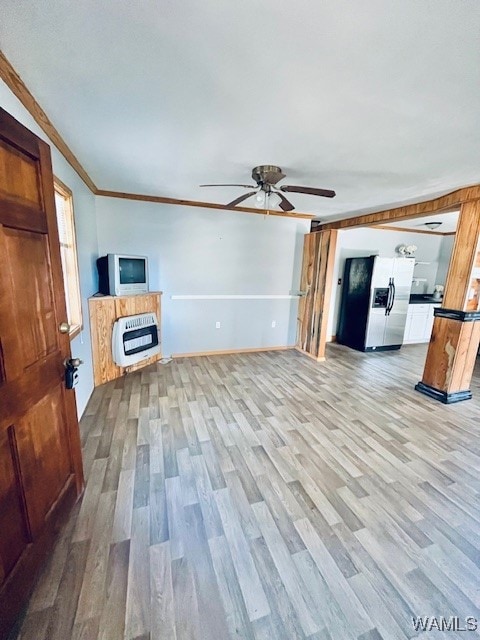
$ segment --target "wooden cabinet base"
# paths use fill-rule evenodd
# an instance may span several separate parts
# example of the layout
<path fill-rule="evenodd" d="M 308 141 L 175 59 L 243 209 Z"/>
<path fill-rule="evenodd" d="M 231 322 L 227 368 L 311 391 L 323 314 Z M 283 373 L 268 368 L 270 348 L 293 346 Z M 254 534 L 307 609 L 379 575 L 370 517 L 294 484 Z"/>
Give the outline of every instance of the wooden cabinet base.
<path fill-rule="evenodd" d="M 156 314 L 160 329 L 161 307 L 161 292 L 155 292 L 141 295 L 127 296 L 96 296 L 89 298 L 89 305 L 94 375 L 94 385 L 97 386 L 120 377 L 126 373 L 145 367 L 161 359 L 161 353 L 128 367 L 119 367 L 114 363 L 112 353 L 112 339 L 113 327 L 116 320 L 121 317 L 151 312 Z"/>

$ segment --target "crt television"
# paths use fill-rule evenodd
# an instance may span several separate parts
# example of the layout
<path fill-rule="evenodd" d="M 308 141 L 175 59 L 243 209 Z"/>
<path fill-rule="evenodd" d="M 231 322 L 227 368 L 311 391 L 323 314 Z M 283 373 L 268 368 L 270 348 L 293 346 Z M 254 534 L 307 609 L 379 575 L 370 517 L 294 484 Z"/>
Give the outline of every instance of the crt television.
<path fill-rule="evenodd" d="M 111 295 L 115 296 L 140 294 L 148 292 L 148 259 L 144 256 L 135 256 L 119 254 L 108 254 L 97 259 L 97 267 L 99 279 L 99 292 L 106 295 Z"/>

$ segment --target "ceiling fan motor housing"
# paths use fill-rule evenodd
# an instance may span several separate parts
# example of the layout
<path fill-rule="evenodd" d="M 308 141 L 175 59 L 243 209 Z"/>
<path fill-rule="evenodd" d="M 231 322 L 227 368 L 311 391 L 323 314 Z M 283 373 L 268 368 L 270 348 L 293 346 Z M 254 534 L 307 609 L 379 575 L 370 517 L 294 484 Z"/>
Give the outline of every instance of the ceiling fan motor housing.
<path fill-rule="evenodd" d="M 274 185 L 281 180 L 286 177 L 282 171 L 280 167 L 272 165 L 261 165 L 256 167 L 252 171 L 252 178 L 256 181 L 259 186 L 266 184 L 270 185 Z"/>

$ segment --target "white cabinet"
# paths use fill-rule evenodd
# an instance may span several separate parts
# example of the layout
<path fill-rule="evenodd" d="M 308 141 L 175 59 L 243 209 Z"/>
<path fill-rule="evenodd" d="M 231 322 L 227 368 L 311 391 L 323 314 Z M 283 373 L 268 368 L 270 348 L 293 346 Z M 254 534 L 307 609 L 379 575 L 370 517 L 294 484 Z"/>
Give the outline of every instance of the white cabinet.
<path fill-rule="evenodd" d="M 429 342 L 431 335 L 434 319 L 434 308 L 441 306 L 440 304 L 409 304 L 408 309 L 403 344 L 422 343 Z"/>
<path fill-rule="evenodd" d="M 430 304 L 429 307 L 430 307 L 428 319 L 426 329 L 426 342 L 429 342 L 431 337 L 434 321 L 434 309 L 439 307 L 442 305 L 438 304 Z"/>

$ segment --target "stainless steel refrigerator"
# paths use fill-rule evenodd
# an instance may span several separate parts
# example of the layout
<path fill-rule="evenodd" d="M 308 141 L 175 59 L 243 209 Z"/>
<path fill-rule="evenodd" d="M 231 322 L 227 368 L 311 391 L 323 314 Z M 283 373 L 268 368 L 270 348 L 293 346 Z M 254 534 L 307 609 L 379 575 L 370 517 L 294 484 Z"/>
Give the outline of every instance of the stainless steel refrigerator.
<path fill-rule="evenodd" d="M 357 258 L 347 258 L 345 266 L 340 309 L 339 324 L 337 332 L 337 342 L 361 351 L 397 349 L 402 346 L 414 267 L 414 258 L 387 258 L 376 256 Z"/>

